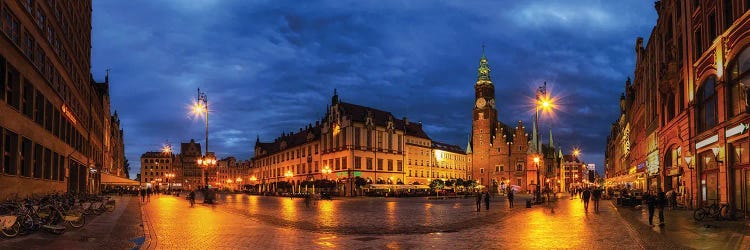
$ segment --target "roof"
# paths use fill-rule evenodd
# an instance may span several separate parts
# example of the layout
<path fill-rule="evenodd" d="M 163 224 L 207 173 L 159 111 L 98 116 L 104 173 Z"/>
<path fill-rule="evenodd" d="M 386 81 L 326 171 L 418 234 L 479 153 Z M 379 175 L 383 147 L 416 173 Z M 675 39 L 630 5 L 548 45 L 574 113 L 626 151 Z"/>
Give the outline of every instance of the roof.
<path fill-rule="evenodd" d="M 361 122 L 365 122 L 369 112 L 372 116 L 373 122 L 376 126 L 387 126 L 389 120 L 393 121 L 395 130 L 405 130 L 406 134 L 409 135 L 426 139 L 430 139 L 428 135 L 424 131 L 421 123 L 414 123 L 395 118 L 395 116 L 389 112 L 369 107 L 343 102 L 339 102 L 339 107 L 342 112 L 343 113 L 349 116 L 352 121 Z"/>
<path fill-rule="evenodd" d="M 564 156 L 564 161 L 567 162 L 581 162 L 576 156 L 570 155 L 564 155 L 563 158 Z"/>
<path fill-rule="evenodd" d="M 276 153 L 282 151 L 282 145 L 284 145 L 284 149 L 299 146 L 308 142 L 307 138 L 308 134 L 312 133 L 312 140 L 316 140 L 320 138 L 321 128 L 320 126 L 313 127 L 308 125 L 307 129 L 298 132 L 293 134 L 285 134 L 275 139 L 274 142 L 264 142 L 256 141 L 256 148 L 262 149 L 266 153 L 263 155 L 268 155 Z"/>
<path fill-rule="evenodd" d="M 156 152 L 152 151 L 150 151 L 143 154 L 142 154 L 141 158 L 169 158 L 171 157 L 171 153 L 165 153 L 160 151 Z"/>
<path fill-rule="evenodd" d="M 457 145 L 453 145 L 445 143 L 434 141 L 432 141 L 432 148 L 434 149 L 446 151 L 461 154 L 466 154 L 466 153 L 461 147 Z"/>

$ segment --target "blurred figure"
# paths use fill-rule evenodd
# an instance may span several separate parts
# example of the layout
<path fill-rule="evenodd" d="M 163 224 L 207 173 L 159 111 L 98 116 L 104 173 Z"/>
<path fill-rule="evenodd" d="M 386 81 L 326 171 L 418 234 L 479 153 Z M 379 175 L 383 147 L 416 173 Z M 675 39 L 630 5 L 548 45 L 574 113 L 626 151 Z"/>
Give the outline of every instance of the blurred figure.
<path fill-rule="evenodd" d="M 484 201 L 486 209 L 487 210 L 489 210 L 490 195 L 489 191 L 485 191 L 484 197 Z"/>
<path fill-rule="evenodd" d="M 650 191 L 645 194 L 644 195 L 643 199 L 646 204 L 648 209 L 649 219 L 649 225 L 653 227 L 653 216 L 657 201 L 655 196 L 652 191 Z"/>
<path fill-rule="evenodd" d="M 481 211 L 481 206 L 482 196 L 481 192 L 477 192 L 476 195 L 476 211 L 479 212 Z"/>
<path fill-rule="evenodd" d="M 660 222 L 659 226 L 664 226 L 664 208 L 666 207 L 667 203 L 667 198 L 665 194 L 661 188 L 658 189 L 657 198 L 657 203 L 656 205 L 659 210 L 659 218 Z"/>
<path fill-rule="evenodd" d="M 514 206 L 513 202 L 514 200 L 514 191 L 512 187 L 510 185 L 507 189 L 507 195 L 509 203 L 509 208 L 513 208 Z"/>
<path fill-rule="evenodd" d="M 588 210 L 588 208 L 589 200 L 591 196 L 591 192 L 589 188 L 585 188 L 582 192 L 582 196 L 581 196 L 583 200 L 584 206 L 586 213 Z"/>
<path fill-rule="evenodd" d="M 601 198 L 602 194 L 602 190 L 600 188 L 596 188 L 593 190 L 592 197 L 594 202 L 594 206 L 595 212 L 599 212 L 599 201 Z"/>

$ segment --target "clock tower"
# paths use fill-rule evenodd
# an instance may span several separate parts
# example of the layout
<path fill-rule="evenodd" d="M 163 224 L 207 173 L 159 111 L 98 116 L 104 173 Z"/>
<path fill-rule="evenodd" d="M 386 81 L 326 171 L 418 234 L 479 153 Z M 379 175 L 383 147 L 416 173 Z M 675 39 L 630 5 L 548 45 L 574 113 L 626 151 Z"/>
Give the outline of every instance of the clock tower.
<path fill-rule="evenodd" d="M 475 90 L 475 100 L 473 109 L 472 138 L 471 144 L 473 152 L 472 156 L 473 164 L 473 177 L 484 185 L 490 180 L 489 173 L 491 166 L 489 156 L 494 142 L 498 124 L 497 113 L 495 106 L 495 89 L 490 77 L 490 68 L 486 57 L 483 50 L 478 69 L 478 78 L 474 86 Z"/>

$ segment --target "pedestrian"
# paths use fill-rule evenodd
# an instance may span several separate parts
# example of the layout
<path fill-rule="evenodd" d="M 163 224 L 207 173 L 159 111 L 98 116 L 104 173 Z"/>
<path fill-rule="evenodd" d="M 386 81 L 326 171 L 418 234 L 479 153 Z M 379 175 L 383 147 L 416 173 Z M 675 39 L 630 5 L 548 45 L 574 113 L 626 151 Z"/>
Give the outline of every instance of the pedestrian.
<path fill-rule="evenodd" d="M 510 187 L 508 187 L 507 194 L 508 199 L 509 203 L 509 208 L 513 208 L 514 206 L 514 190 Z"/>
<path fill-rule="evenodd" d="M 152 192 L 150 188 L 147 188 L 146 191 L 146 197 L 147 201 L 151 202 L 150 201 L 151 192 Z"/>
<path fill-rule="evenodd" d="M 476 211 L 479 212 L 481 211 L 481 206 L 482 194 L 479 192 L 477 192 L 476 195 Z"/>
<path fill-rule="evenodd" d="M 665 193 L 660 187 L 657 194 L 657 207 L 659 210 L 659 218 L 660 222 L 659 226 L 664 226 L 664 208 L 666 207 L 667 203 L 667 199 Z"/>
<path fill-rule="evenodd" d="M 599 212 L 599 201 L 601 198 L 602 194 L 602 190 L 598 188 L 596 188 L 593 190 L 592 197 L 594 202 L 594 206 L 595 212 Z"/>
<path fill-rule="evenodd" d="M 190 206 L 193 207 L 195 203 L 195 191 L 193 190 L 192 189 L 188 195 L 188 197 L 190 204 Z"/>
<path fill-rule="evenodd" d="M 672 210 L 677 208 L 677 190 L 673 189 L 670 189 L 671 193 L 672 194 L 668 195 L 669 200 L 670 200 Z"/>
<path fill-rule="evenodd" d="M 587 188 L 582 191 L 582 197 L 584 205 L 585 210 L 586 212 L 588 211 L 588 207 L 589 201 L 591 195 L 591 191 Z"/>
<path fill-rule="evenodd" d="M 140 193 L 142 200 L 142 202 L 145 202 L 146 193 L 145 189 L 140 189 Z"/>
<path fill-rule="evenodd" d="M 485 191 L 484 200 L 486 210 L 489 210 L 490 200 L 490 195 L 489 191 Z"/>
<path fill-rule="evenodd" d="M 653 227 L 653 217 L 654 211 L 656 207 L 656 198 L 653 194 L 653 192 L 649 191 L 649 192 L 645 194 L 643 198 L 646 204 L 648 209 L 649 219 L 649 225 Z"/>

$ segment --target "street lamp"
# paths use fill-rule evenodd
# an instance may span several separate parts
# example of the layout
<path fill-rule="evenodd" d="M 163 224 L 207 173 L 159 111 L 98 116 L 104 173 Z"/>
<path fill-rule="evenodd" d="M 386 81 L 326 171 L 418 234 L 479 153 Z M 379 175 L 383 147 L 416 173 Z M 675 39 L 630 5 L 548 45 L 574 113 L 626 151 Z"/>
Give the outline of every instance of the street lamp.
<path fill-rule="evenodd" d="M 537 176 L 537 180 L 535 190 L 536 188 L 536 194 L 535 194 L 537 203 L 541 198 L 540 189 L 540 179 L 539 166 L 539 162 L 540 160 L 538 156 L 535 156 L 533 159 L 534 162 L 536 167 Z"/>
<path fill-rule="evenodd" d="M 167 185 L 167 189 L 169 192 L 170 188 L 170 183 L 169 179 L 174 177 L 175 176 L 174 173 L 168 173 L 164 174 L 164 175 L 166 179 Z"/>
<path fill-rule="evenodd" d="M 534 128 L 534 132 L 538 135 L 539 113 L 540 109 L 543 111 L 550 111 L 554 105 L 552 100 L 547 95 L 546 86 L 546 82 L 544 82 L 544 85 L 539 87 L 536 93 L 535 116 Z M 536 199 L 538 202 L 541 198 L 540 179 L 540 171 L 538 163 L 539 158 L 535 158 L 535 163 L 537 163 L 537 167 L 536 172 L 537 172 Z M 541 145 L 539 140 L 540 136 L 536 136 L 536 152 L 542 155 Z"/>
<path fill-rule="evenodd" d="M 241 184 L 242 180 L 242 178 L 238 177 L 235 180 L 236 186 L 237 184 L 237 189 L 241 189 L 242 188 Z"/>
<path fill-rule="evenodd" d="M 203 173 L 204 177 L 205 188 L 204 195 L 204 203 L 210 204 L 214 202 L 213 201 L 211 197 L 209 197 L 208 192 L 209 185 L 208 181 L 208 177 L 206 173 L 206 169 L 210 167 L 212 167 L 216 165 L 216 160 L 214 156 L 212 155 L 208 155 L 208 154 L 205 156 L 197 159 L 197 165 L 202 166 Z"/>
<path fill-rule="evenodd" d="M 288 181 L 286 182 L 291 185 L 291 183 L 289 181 L 290 178 L 294 176 L 294 175 L 290 170 L 286 170 L 288 171 L 283 175 L 287 178 Z M 292 185 L 292 194 L 294 189 Z"/>
<path fill-rule="evenodd" d="M 690 180 L 691 180 L 689 198 L 688 203 L 689 201 L 689 208 L 692 208 L 693 201 L 692 203 L 693 190 L 692 186 L 695 185 L 692 178 L 693 178 L 693 169 L 696 167 L 691 167 L 692 158 L 694 157 L 690 156 L 685 156 L 684 159 L 686 163 L 688 169 L 690 169 Z"/>

